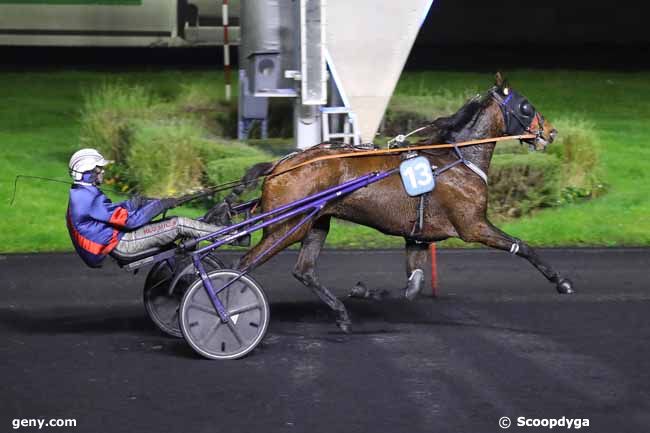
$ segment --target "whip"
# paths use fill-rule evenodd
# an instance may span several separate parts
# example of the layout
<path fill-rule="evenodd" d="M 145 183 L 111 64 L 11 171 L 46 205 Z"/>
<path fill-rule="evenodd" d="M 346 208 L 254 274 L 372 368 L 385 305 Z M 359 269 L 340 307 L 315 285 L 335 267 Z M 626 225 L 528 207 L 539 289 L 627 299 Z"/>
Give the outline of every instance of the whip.
<path fill-rule="evenodd" d="M 210 186 L 197 192 L 184 195 L 178 198 L 179 204 L 183 204 L 199 198 L 203 197 L 239 186 L 253 182 L 251 181 L 246 182 L 239 180 L 231 181 L 216 185 Z M 23 179 L 37 180 L 65 184 L 69 186 L 73 183 L 69 180 L 58 179 L 39 176 L 25 175 L 15 175 L 13 191 L 9 205 L 13 206 L 16 197 L 18 180 L 22 178 Z M 102 190 L 106 190 L 120 194 L 124 194 L 124 191 L 114 188 L 106 187 L 102 187 Z M 133 194 L 128 194 L 132 196 Z"/>

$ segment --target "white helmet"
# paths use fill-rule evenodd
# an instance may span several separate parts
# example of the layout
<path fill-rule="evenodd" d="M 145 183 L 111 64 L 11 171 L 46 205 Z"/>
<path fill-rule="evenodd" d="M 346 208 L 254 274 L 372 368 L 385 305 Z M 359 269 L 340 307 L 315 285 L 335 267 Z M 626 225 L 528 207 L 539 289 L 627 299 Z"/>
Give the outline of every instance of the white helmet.
<path fill-rule="evenodd" d="M 113 162 L 105 159 L 97 150 L 89 148 L 82 149 L 74 153 L 71 157 L 69 163 L 69 172 L 72 178 L 76 181 L 81 181 L 84 173 L 92 170 L 98 166 L 103 167 Z"/>

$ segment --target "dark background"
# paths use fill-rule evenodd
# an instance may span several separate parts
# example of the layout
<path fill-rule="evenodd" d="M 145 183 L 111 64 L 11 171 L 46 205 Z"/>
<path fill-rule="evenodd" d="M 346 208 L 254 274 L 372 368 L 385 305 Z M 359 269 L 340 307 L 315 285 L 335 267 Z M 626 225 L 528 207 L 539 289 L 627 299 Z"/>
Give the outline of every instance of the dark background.
<path fill-rule="evenodd" d="M 571 0 L 530 1 L 508 0 L 491 1 L 479 0 L 439 0 L 434 2 L 426 21 L 421 30 L 410 57 L 408 66 L 412 68 L 432 68 L 484 66 L 529 67 L 564 67 L 620 69 L 648 68 L 650 64 L 650 30 L 647 25 L 650 7 L 647 3 L 627 0 L 615 1 Z"/>
<path fill-rule="evenodd" d="M 620 69 L 633 70 L 650 68 L 650 32 L 647 21 L 650 14 L 650 6 L 645 2 L 622 0 L 612 2 L 580 0 L 557 0 L 534 2 L 524 2 L 516 0 L 487 1 L 483 0 L 436 0 L 420 32 L 407 63 L 407 69 L 486 69 L 519 67 Z M 44 48 L 0 47 L 0 57 L 5 68 L 15 69 L 27 66 L 52 67 L 73 65 L 82 67 L 149 66 L 202 67 L 212 65 L 222 65 L 222 49 L 216 48 Z"/>

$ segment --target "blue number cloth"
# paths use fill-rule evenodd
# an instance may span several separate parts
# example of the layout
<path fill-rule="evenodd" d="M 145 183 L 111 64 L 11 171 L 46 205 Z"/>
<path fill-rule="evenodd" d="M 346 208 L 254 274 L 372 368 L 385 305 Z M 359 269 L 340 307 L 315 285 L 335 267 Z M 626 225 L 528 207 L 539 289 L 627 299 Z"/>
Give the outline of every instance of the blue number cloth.
<path fill-rule="evenodd" d="M 425 157 L 419 156 L 420 157 L 411 158 L 404 161 L 400 164 L 400 172 L 403 184 L 408 195 L 411 196 L 417 196 L 432 191 L 435 186 L 435 181 L 429 160 Z"/>

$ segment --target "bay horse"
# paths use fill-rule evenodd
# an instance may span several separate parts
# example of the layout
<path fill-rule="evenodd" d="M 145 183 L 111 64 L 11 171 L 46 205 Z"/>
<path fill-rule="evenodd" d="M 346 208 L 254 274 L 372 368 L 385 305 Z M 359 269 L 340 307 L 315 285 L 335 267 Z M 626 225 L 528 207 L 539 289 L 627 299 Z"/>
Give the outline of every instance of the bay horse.
<path fill-rule="evenodd" d="M 517 255 L 526 259 L 556 286 L 558 293 L 573 293 L 573 284 L 539 258 L 535 251 L 524 242 L 499 230 L 487 219 L 488 185 L 478 173 L 487 173 L 496 143 L 488 143 L 460 148 L 419 152 L 434 166 L 441 167 L 463 158 L 471 164 L 458 164 L 436 177 L 436 188 L 424 198 L 423 216 L 424 225 L 414 234 L 414 221 L 419 218 L 420 198 L 407 195 L 399 177 L 395 175 L 356 191 L 329 204 L 321 210 L 311 222 L 301 227 L 262 258 L 261 263 L 297 241 L 302 243 L 292 275 L 310 289 L 336 313 L 338 326 L 345 332 L 350 332 L 351 320 L 345 305 L 320 282 L 316 272 L 316 264 L 330 227 L 330 219 L 334 217 L 371 227 L 387 235 L 400 236 L 405 239 L 408 282 L 407 293 L 411 299 L 422 287 L 422 277 L 413 282 L 416 272 L 421 276 L 428 256 L 428 244 L 456 236 L 466 242 L 476 242 Z M 508 86 L 501 75 L 497 72 L 495 85 L 485 93 L 469 100 L 453 115 L 437 119 L 430 125 L 431 135 L 416 145 L 432 143 L 451 143 L 525 133 L 533 133 L 535 138 L 524 140 L 533 150 L 544 150 L 554 139 L 557 132 L 526 98 Z M 394 154 L 321 160 L 284 172 L 286 168 L 321 156 L 351 151 L 321 144 L 283 160 L 279 164 L 261 163 L 248 171 L 266 175 L 260 201 L 261 210 L 265 212 L 365 174 L 393 169 L 401 163 L 401 154 Z M 246 253 L 237 266 L 240 270 L 245 268 L 293 227 L 299 217 L 267 227 L 260 242 Z M 374 297 L 375 293 L 360 285 L 351 294 L 363 297 Z"/>

